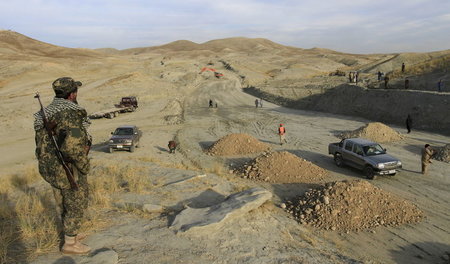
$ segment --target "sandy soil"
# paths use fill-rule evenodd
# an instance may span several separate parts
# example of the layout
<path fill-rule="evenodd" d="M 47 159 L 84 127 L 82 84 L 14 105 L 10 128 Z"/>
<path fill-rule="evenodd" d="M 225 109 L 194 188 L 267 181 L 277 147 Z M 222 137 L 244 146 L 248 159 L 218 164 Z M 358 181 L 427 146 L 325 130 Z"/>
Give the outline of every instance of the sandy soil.
<path fill-rule="evenodd" d="M 272 78 L 265 73 L 284 65 L 285 69 L 300 74 L 305 78 L 312 72 L 335 70 L 339 65 L 373 65 L 387 56 L 377 55 L 365 56 L 345 55 L 319 50 L 305 51 L 304 64 L 294 64 L 292 56 L 267 52 L 251 54 L 237 52 L 217 53 L 172 52 L 169 56 L 154 51 L 137 55 L 103 55 L 99 52 L 89 51 L 89 57 L 70 56 L 65 58 L 31 55 L 25 52 L 13 52 L 3 46 L 0 51 L 7 55 L 0 62 L 0 72 L 4 77 L 0 81 L 1 115 L 0 136 L 5 139 L 0 145 L 0 151 L 5 154 L 0 161 L 1 176 L 19 172 L 25 167 L 35 165 L 32 114 L 38 110 L 38 105 L 33 96 L 36 90 L 40 91 L 46 105 L 52 100 L 51 81 L 62 76 L 71 76 L 84 83 L 79 93 L 79 103 L 91 112 L 109 108 L 123 96 L 136 95 L 141 103 L 138 111 L 110 119 L 94 119 L 90 130 L 94 138 L 94 146 L 91 156 L 96 162 L 124 164 L 135 163 L 152 168 L 151 177 L 164 179 L 169 175 L 177 177 L 199 173 L 167 168 L 160 164 L 184 165 L 203 171 L 220 166 L 227 169 L 246 162 L 257 156 L 220 157 L 207 155 L 204 151 L 221 137 L 233 133 L 246 133 L 269 145 L 276 151 L 287 151 L 329 171 L 326 181 L 363 179 L 361 172 L 347 167 L 337 168 L 327 152 L 328 143 L 337 142 L 336 133 L 356 129 L 374 120 L 317 112 L 291 109 L 267 102 L 260 108 L 254 108 L 255 97 L 242 92 L 241 87 L 250 83 L 261 83 Z M 231 174 L 224 178 L 207 172 L 208 181 L 194 186 L 193 197 L 182 197 L 180 190 L 168 184 L 166 192 L 177 192 L 179 196 L 169 196 L 163 192 L 150 198 L 172 207 L 188 198 L 201 197 L 213 204 L 241 187 L 259 185 L 273 192 L 273 201 L 239 219 L 235 219 L 217 232 L 192 236 L 176 234 L 168 228 L 172 216 L 160 215 L 143 218 L 128 214 L 110 213 L 114 220 L 111 227 L 90 235 L 86 242 L 96 249 L 111 248 L 118 252 L 120 263 L 146 263 L 150 259 L 158 259 L 160 263 L 405 263 L 444 263 L 443 257 L 450 249 L 450 213 L 449 194 L 450 180 L 448 163 L 436 161 L 432 164 L 428 176 L 420 175 L 420 149 L 426 143 L 440 147 L 450 142 L 449 136 L 416 130 L 408 135 L 403 127 L 387 124 L 405 136 L 401 141 L 383 144 L 391 154 L 402 159 L 404 169 L 394 177 L 382 177 L 370 182 L 385 191 L 412 202 L 425 213 L 425 219 L 419 223 L 390 227 L 380 227 L 371 232 L 348 232 L 327 231 L 301 225 L 279 206 L 282 202 L 304 193 L 315 185 L 301 183 L 279 184 L 249 181 Z M 119 152 L 107 153 L 105 145 L 112 130 L 122 124 L 136 124 L 143 132 L 141 146 L 135 153 Z M 220 80 L 207 73 L 198 74 L 199 70 L 209 62 L 226 75 Z M 287 129 L 288 144 L 278 145 L 277 126 L 281 122 Z M 52 263 L 63 258 L 56 252 L 38 258 L 34 263 Z M 179 142 L 179 151 L 171 156 L 166 149 L 167 142 L 174 138 Z M 217 55 L 239 68 L 239 73 L 224 69 Z M 208 99 L 218 101 L 218 108 L 208 108 Z M 207 190 L 213 190 L 213 195 L 200 196 Z M 344 64 L 332 57 L 347 58 Z M 325 53 L 330 56 L 322 60 L 321 53 Z M 245 73 L 246 77 L 244 83 L 239 75 Z M 76 257 L 75 261 L 82 263 L 83 257 Z M 146 159 L 154 162 L 141 163 Z"/>

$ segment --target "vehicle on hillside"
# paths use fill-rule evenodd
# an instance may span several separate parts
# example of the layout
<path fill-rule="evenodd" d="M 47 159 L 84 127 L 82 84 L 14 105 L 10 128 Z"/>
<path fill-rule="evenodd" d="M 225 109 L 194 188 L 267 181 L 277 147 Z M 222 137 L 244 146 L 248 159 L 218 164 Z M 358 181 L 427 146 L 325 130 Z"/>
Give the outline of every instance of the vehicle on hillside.
<path fill-rule="evenodd" d="M 127 150 L 133 153 L 138 146 L 139 146 L 139 142 L 142 135 L 142 133 L 139 128 L 133 125 L 125 125 L 119 127 L 113 132 L 111 132 L 112 135 L 110 139 L 108 144 L 109 148 L 109 152 L 112 153 L 116 150 Z"/>
<path fill-rule="evenodd" d="M 118 113 L 134 112 L 138 106 L 138 104 L 137 100 L 135 96 L 131 96 L 127 97 L 122 97 L 120 102 L 119 103 L 114 105 L 114 108 L 112 108 L 96 112 L 89 115 L 89 118 L 94 119 L 101 118 L 105 117 L 111 119 L 118 116 L 120 114 Z"/>
<path fill-rule="evenodd" d="M 344 139 L 337 143 L 330 143 L 328 148 L 330 154 L 334 156 L 335 164 L 340 167 L 347 165 L 362 170 L 365 176 L 369 179 L 375 179 L 377 175 L 389 175 L 393 176 L 402 168 L 402 164 L 400 160 L 386 153 L 386 149 L 382 148 L 378 143 L 360 138 L 351 138 L 349 139 Z"/>
<path fill-rule="evenodd" d="M 129 96 L 127 97 L 122 97 L 120 103 L 115 105 L 115 106 L 119 108 L 124 107 L 132 107 L 137 108 L 138 106 L 138 102 L 136 97 L 134 96 Z"/>

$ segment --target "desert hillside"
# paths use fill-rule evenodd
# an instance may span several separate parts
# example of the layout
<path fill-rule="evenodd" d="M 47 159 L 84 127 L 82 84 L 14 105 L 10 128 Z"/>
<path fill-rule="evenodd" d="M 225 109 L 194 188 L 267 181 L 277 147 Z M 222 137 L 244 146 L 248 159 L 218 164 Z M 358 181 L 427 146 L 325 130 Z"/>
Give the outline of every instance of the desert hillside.
<path fill-rule="evenodd" d="M 448 220 L 450 179 L 448 175 L 450 122 L 448 103 L 450 99 L 449 50 L 426 53 L 371 54 L 349 54 L 321 48 L 306 49 L 286 46 L 268 40 L 241 37 L 213 40 L 203 43 L 181 40 L 159 46 L 119 50 L 109 47 L 93 50 L 61 47 L 39 41 L 12 31 L 0 31 L 0 136 L 4 139 L 0 145 L 0 173 L 3 183 L 0 188 L 0 263 L 151 263 L 274 263 L 447 263 L 450 257 Z M 88 177 L 91 190 L 88 220 L 83 230 L 88 236 L 85 241 L 94 250 L 89 256 L 62 256 L 57 249 L 60 240 L 51 187 L 38 176 L 32 115 L 40 109 L 34 93 L 39 92 L 44 105 L 50 104 L 54 94 L 50 85 L 55 79 L 67 75 L 83 83 L 78 93 L 78 101 L 90 115 L 106 110 L 111 111 L 123 96 L 136 96 L 140 105 L 131 112 L 113 114 L 106 118 L 93 119 L 89 131 L 94 138 L 90 154 L 92 169 Z M 354 135 L 377 141 L 403 163 L 400 171 L 368 180 L 360 170 L 335 164 L 334 157 L 328 153 L 328 143 L 340 142 L 342 135 Z M 134 152 L 117 150 L 110 153 L 108 143 L 112 132 L 120 125 L 137 125 L 143 134 Z M 427 176 L 420 174 L 420 155 L 423 145 L 428 143 L 439 151 Z M 286 127 L 286 142 L 281 142 L 276 132 L 280 123 Z M 411 114 L 413 121 L 412 132 L 407 135 L 404 123 L 407 114 Z M 167 144 L 171 139 L 179 143 L 175 153 L 168 153 Z M 377 78 L 378 71 L 390 76 L 389 86 Z M 349 82 L 348 73 L 359 71 L 358 83 Z M 444 81 L 443 91 L 437 91 L 436 84 L 440 80 Z M 407 90 L 403 85 L 406 78 L 411 82 Z M 401 71 L 402 62 L 407 66 Z"/>

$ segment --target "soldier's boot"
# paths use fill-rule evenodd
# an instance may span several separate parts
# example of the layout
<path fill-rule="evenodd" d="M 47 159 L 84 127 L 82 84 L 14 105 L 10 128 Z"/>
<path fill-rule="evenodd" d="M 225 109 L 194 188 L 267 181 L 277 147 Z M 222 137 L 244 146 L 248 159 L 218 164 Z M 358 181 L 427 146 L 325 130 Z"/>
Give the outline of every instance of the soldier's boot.
<path fill-rule="evenodd" d="M 73 237 L 69 236 L 65 236 L 65 242 L 62 248 L 62 253 L 67 254 L 79 254 L 83 255 L 84 254 L 88 254 L 91 250 L 91 248 L 85 245 L 78 241 L 76 236 Z"/>
<path fill-rule="evenodd" d="M 83 233 L 79 233 L 78 235 L 77 233 L 76 240 L 76 241 L 80 241 L 84 240 L 87 236 L 87 234 Z"/>

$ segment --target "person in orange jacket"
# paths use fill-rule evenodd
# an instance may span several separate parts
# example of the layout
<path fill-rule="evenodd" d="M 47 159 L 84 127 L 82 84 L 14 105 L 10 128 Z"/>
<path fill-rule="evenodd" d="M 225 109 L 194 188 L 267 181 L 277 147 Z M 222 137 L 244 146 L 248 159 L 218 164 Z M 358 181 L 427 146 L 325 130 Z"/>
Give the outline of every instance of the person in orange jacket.
<path fill-rule="evenodd" d="M 280 138 L 280 145 L 283 145 L 283 143 L 287 143 L 286 139 L 285 138 L 286 130 L 284 126 L 282 125 L 284 124 L 280 124 L 278 130 L 278 134 Z"/>

